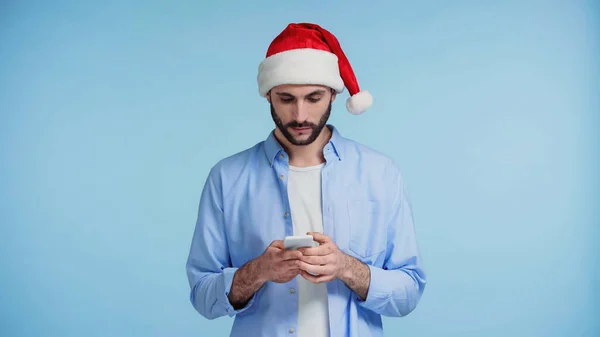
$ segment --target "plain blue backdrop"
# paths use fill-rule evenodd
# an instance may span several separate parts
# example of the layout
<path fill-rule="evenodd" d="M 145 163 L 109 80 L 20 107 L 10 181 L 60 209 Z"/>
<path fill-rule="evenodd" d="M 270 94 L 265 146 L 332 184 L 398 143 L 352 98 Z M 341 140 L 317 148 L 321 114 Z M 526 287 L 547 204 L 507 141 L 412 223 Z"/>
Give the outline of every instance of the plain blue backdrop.
<path fill-rule="evenodd" d="M 559 1 L 430 1 L 426 2 L 216 1 L 101 1 L 3 1 L 0 6 L 0 335 L 9 337 L 150 336 L 228 336 L 231 318 L 206 321 L 191 308 L 185 268 L 201 187 L 213 163 L 264 139 L 273 126 L 266 101 L 258 96 L 256 72 L 270 42 L 289 22 L 317 22 L 337 35 L 363 87 L 374 95 L 374 106 L 362 116 L 351 116 L 344 108 L 345 92 L 335 104 L 331 121 L 346 136 L 391 155 L 402 167 L 414 209 L 417 233 L 429 281 L 420 305 L 409 317 L 383 320 L 387 336 L 600 336 L 600 211 L 600 136 L 600 7 L 597 1 Z"/>

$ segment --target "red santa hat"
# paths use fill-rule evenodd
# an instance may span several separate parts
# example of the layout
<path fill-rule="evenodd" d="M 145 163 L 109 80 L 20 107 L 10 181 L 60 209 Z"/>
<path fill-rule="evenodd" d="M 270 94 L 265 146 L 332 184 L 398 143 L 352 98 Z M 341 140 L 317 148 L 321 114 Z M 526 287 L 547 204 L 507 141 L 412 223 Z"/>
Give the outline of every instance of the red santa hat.
<path fill-rule="evenodd" d="M 350 95 L 346 103 L 347 110 L 351 113 L 357 115 L 366 111 L 372 104 L 372 97 L 368 91 L 361 91 L 351 66 L 335 36 L 316 24 L 304 23 L 291 23 L 274 39 L 267 50 L 266 57 L 260 64 L 257 78 L 260 95 L 264 97 L 273 87 L 283 84 L 308 84 L 329 86 L 338 93 L 343 92 L 345 86 L 348 90 Z"/>

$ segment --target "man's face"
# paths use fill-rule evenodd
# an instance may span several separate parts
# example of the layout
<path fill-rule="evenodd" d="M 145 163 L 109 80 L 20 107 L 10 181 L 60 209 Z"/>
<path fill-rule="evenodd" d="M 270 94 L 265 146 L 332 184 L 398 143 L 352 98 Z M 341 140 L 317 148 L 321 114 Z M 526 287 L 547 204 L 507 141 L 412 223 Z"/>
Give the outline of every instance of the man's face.
<path fill-rule="evenodd" d="M 330 88 L 316 85 L 281 85 L 272 89 L 267 97 L 270 103 L 272 117 L 278 129 L 289 142 L 294 145 L 308 145 L 316 140 L 327 123 L 331 112 L 331 103 L 335 99 L 335 95 Z"/>

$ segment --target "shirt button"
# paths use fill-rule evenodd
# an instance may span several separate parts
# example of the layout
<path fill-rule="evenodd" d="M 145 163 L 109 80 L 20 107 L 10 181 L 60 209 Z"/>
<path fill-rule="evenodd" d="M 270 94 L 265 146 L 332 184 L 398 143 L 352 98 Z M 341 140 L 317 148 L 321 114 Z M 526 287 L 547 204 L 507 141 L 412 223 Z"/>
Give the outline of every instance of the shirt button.
<path fill-rule="evenodd" d="M 279 180 L 281 180 L 285 179 L 284 178 L 283 174 L 282 176 L 281 174 L 279 178 L 281 179 Z"/>
<path fill-rule="evenodd" d="M 290 328 L 289 331 L 289 333 L 294 333 L 295 330 L 292 328 Z"/>
<path fill-rule="evenodd" d="M 284 216 L 287 217 L 289 217 L 289 212 L 285 212 Z"/>
<path fill-rule="evenodd" d="M 291 294 L 295 293 L 295 289 L 294 288 L 290 288 L 289 291 Z"/>
<path fill-rule="evenodd" d="M 284 157 L 284 155 L 282 154 L 280 154 L 280 158 L 283 159 Z"/>

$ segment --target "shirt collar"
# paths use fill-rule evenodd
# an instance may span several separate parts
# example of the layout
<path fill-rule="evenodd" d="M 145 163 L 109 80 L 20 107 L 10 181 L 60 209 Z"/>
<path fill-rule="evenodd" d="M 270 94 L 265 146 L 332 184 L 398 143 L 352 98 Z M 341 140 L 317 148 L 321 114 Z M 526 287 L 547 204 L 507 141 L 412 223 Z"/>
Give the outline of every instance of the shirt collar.
<path fill-rule="evenodd" d="M 343 138 L 340 134 L 338 130 L 333 125 L 327 124 L 327 127 L 331 130 L 332 134 L 330 139 L 328 143 L 324 146 L 323 151 L 325 159 L 329 161 L 335 156 L 338 160 L 342 160 L 341 150 L 343 142 Z M 274 133 L 272 130 L 267 138 L 264 143 L 264 147 L 265 153 L 270 164 L 272 166 L 277 156 L 281 154 L 286 155 L 285 151 L 279 142 L 274 135 Z"/>

